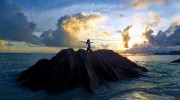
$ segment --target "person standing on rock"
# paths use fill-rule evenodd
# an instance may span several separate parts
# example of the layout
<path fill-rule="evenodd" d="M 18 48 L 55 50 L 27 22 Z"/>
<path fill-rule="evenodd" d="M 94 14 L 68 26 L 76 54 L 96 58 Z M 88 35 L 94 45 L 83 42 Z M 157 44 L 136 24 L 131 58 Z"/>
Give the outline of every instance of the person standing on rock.
<path fill-rule="evenodd" d="M 85 45 L 89 45 L 88 46 L 86 51 L 94 52 L 91 50 L 91 43 L 94 43 L 89 41 L 91 40 L 89 39 L 86 40 L 88 41 L 80 41 L 87 44 Z"/>

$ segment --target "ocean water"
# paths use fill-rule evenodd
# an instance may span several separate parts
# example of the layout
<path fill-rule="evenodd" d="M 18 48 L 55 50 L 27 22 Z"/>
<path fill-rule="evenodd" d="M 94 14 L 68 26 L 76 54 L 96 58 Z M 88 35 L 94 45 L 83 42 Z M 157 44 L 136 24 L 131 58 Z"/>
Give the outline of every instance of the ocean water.
<path fill-rule="evenodd" d="M 145 76 L 138 78 L 132 78 L 126 79 L 116 82 L 109 82 L 105 85 L 101 85 L 96 88 L 93 93 L 87 93 L 84 89 L 80 87 L 63 93 L 51 95 L 42 90 L 37 92 L 33 92 L 23 87 L 15 81 L 21 72 L 26 69 L 40 59 L 45 58 L 49 59 L 56 54 L 0 54 L 0 100 L 180 100 L 180 64 L 170 63 L 172 61 L 176 59 L 180 58 L 180 56 L 176 55 L 170 56 L 172 55 L 160 55 L 138 56 L 127 56 L 127 58 L 135 62 L 139 65 L 143 66 L 149 69 L 149 72 Z"/>

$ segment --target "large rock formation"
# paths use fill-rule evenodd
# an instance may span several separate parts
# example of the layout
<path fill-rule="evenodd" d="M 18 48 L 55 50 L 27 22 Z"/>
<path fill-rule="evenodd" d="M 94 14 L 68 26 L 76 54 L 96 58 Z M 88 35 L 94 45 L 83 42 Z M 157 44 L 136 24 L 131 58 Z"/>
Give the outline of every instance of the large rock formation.
<path fill-rule="evenodd" d="M 55 56 L 50 60 L 46 59 L 39 60 L 38 62 L 26 70 L 22 72 L 16 82 L 20 82 L 25 86 L 32 90 L 36 90 L 43 89 L 47 90 L 49 92 L 63 92 L 79 86 L 83 86 L 87 91 L 92 91 L 94 87 L 106 81 L 116 81 L 120 80 L 124 78 L 133 77 L 137 77 L 148 71 L 146 68 L 139 66 L 133 62 L 132 62 L 126 58 L 110 50 L 98 50 L 91 53 L 92 52 L 87 52 L 84 50 L 80 49 L 77 51 L 72 50 L 74 49 L 66 49 L 62 50 Z"/>
<path fill-rule="evenodd" d="M 180 63 L 180 59 L 178 59 L 171 62 L 172 63 Z"/>

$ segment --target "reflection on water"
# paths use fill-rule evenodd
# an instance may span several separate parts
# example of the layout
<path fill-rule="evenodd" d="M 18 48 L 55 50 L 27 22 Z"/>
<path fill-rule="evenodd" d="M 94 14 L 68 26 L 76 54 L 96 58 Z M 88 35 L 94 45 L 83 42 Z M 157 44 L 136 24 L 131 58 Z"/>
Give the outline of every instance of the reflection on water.
<path fill-rule="evenodd" d="M 140 62 L 145 61 L 165 61 L 169 62 L 173 61 L 177 59 L 180 59 L 180 56 L 178 55 L 150 55 L 146 56 L 126 56 L 127 58 L 133 61 L 142 61 Z"/>
<path fill-rule="evenodd" d="M 119 96 L 111 98 L 110 100 L 169 100 L 176 99 L 174 97 L 163 95 L 165 94 L 159 95 L 158 95 L 147 93 L 140 91 L 136 91 L 134 92 L 123 94 Z"/>

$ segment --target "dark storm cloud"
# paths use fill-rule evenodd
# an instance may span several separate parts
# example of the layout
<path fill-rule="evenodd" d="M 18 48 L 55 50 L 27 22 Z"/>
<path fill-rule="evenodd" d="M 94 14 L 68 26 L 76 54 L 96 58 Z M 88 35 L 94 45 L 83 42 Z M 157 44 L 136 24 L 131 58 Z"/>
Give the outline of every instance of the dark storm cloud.
<path fill-rule="evenodd" d="M 175 25 L 173 22 L 170 27 L 165 31 L 164 32 L 160 30 L 157 34 L 157 35 L 154 36 L 153 34 L 152 36 L 153 30 L 149 29 L 146 29 L 146 30 L 143 34 L 144 37 L 148 40 L 149 44 L 156 46 L 180 46 L 180 38 L 179 40 L 180 36 L 180 25 Z"/>
<path fill-rule="evenodd" d="M 64 31 L 62 27 L 61 26 L 64 20 L 68 19 L 71 17 L 69 16 L 64 16 L 59 19 L 58 20 L 57 29 L 55 30 L 50 30 L 46 31 L 41 34 L 40 38 L 42 42 L 45 46 L 54 47 L 80 47 L 81 45 L 80 41 L 75 37 L 72 37 L 71 35 Z"/>
<path fill-rule="evenodd" d="M 161 46 L 180 46 L 180 25 L 179 27 L 178 25 L 174 27 L 170 26 L 170 27 L 174 28 L 169 30 L 173 30 L 175 31 L 171 31 L 173 32 L 169 31 L 172 32 L 170 34 L 168 31 L 169 29 L 163 32 L 161 31 L 160 30 L 156 36 L 154 36 L 154 43 L 156 43 L 156 45 Z M 153 44 L 153 42 L 150 43 Z M 148 40 L 150 40 L 149 38 Z M 171 35 L 168 35 L 169 34 Z"/>
<path fill-rule="evenodd" d="M 180 23 L 178 22 L 175 22 L 171 23 L 171 24 L 166 31 L 163 32 L 167 35 L 168 35 L 172 34 L 174 30 L 175 30 L 178 25 L 180 25 Z"/>
<path fill-rule="evenodd" d="M 180 25 L 178 26 L 176 26 L 174 32 L 167 37 L 167 41 L 166 39 L 168 45 L 175 46 L 180 46 Z"/>
<path fill-rule="evenodd" d="M 0 34 L 0 39 L 7 40 L 22 42 L 32 43 L 34 44 L 38 44 L 38 38 L 34 35 L 32 33 L 34 30 L 36 25 L 32 22 L 28 22 L 26 16 L 23 14 L 18 6 L 12 3 L 8 0 L 1 0 L 0 3 Z"/>

